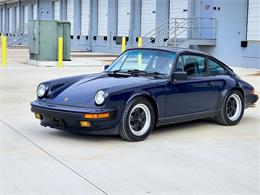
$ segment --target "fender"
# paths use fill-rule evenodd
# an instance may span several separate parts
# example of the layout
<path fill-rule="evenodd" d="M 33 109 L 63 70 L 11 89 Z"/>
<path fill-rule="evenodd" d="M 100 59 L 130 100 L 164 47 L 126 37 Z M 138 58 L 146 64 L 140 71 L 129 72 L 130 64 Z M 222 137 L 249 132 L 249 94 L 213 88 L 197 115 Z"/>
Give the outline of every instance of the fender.
<path fill-rule="evenodd" d="M 228 95 L 231 90 L 239 90 L 244 96 L 244 91 L 240 83 L 239 84 L 235 84 L 238 82 L 234 80 L 234 82 L 232 82 L 232 84 L 225 87 L 225 89 L 221 92 L 219 101 L 218 102 L 217 110 L 221 109 L 221 107 L 223 103 L 223 101 L 224 103 Z M 245 102 L 245 97 L 244 99 L 244 104 Z"/>
<path fill-rule="evenodd" d="M 125 102 L 124 107 L 133 99 L 140 96 L 147 97 L 150 102 L 151 100 L 151 103 L 155 108 L 156 120 L 157 120 L 159 116 L 158 117 L 158 113 L 159 109 L 158 104 L 155 97 L 150 93 L 148 91 L 140 90 L 142 91 L 137 91 L 133 93 L 127 101 Z"/>

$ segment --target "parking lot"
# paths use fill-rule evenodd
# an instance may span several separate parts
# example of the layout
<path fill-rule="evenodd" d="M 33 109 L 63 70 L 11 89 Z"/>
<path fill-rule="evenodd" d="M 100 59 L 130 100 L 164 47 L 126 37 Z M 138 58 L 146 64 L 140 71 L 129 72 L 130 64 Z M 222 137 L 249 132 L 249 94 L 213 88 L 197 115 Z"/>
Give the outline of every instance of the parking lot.
<path fill-rule="evenodd" d="M 42 81 L 72 75 L 100 72 L 104 67 L 66 67 L 62 68 L 50 67 L 38 67 L 21 64 L 10 64 L 6 69 L 0 69 L 0 150 L 0 194 L 119 194 L 235 194 L 256 195 L 260 193 L 260 103 L 258 102 L 255 108 L 250 108 L 246 110 L 243 118 L 239 125 L 230 127 L 221 126 L 212 121 L 203 120 L 157 128 L 145 142 L 134 143 L 126 142 L 115 136 L 100 136 L 76 135 L 53 129 L 41 127 L 39 122 L 30 111 L 30 102 L 36 98 L 35 88 Z M 255 70 L 235 68 L 240 76 L 254 85 L 260 93 L 260 73 Z"/>

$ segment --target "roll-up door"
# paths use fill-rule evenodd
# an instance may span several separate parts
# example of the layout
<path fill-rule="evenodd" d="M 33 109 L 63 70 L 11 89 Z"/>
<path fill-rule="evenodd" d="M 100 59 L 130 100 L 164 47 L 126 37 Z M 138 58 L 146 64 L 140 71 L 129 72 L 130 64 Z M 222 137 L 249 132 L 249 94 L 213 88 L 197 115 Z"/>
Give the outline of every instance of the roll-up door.
<path fill-rule="evenodd" d="M 8 14 L 9 25 L 9 33 L 12 33 L 13 31 L 13 8 L 9 8 L 8 11 L 9 16 Z"/>
<path fill-rule="evenodd" d="M 108 0 L 98 0 L 98 36 L 107 36 L 108 18 Z"/>
<path fill-rule="evenodd" d="M 16 12 L 15 16 L 16 14 L 16 29 L 18 29 L 20 24 L 19 23 L 19 7 L 17 7 L 15 8 Z"/>
<path fill-rule="evenodd" d="M 36 20 L 37 18 L 37 4 L 33 4 L 33 20 Z"/>
<path fill-rule="evenodd" d="M 89 10 L 90 6 L 90 1 L 88 0 L 82 0 L 81 3 L 81 35 L 88 35 L 89 27 L 89 20 L 90 8 Z"/>
<path fill-rule="evenodd" d="M 24 23 L 25 27 L 24 25 L 25 29 L 24 27 L 24 33 L 27 34 L 28 32 L 28 19 L 29 21 L 28 16 L 29 18 L 28 9 L 28 5 L 26 6 L 24 6 Z"/>
<path fill-rule="evenodd" d="M 256 41 L 260 41 L 260 0 L 249 0 L 248 9 L 248 18 L 247 35 L 247 39 L 250 40 Z"/>
<path fill-rule="evenodd" d="M 67 22 L 68 20 L 71 24 L 71 35 L 73 35 L 74 31 L 73 32 L 74 28 L 74 0 L 67 0 Z"/>
<path fill-rule="evenodd" d="M 178 38 L 187 38 L 187 20 L 186 20 L 188 17 L 188 0 L 170 0 L 170 9 L 169 13 L 170 17 L 170 37 L 174 37 L 175 36 L 173 32 L 174 26 L 177 25 L 173 22 L 173 18 L 177 18 L 176 23 L 177 21 L 180 25 L 180 29 L 176 31 L 177 37 Z M 172 32 L 171 30 L 172 28 Z"/>
<path fill-rule="evenodd" d="M 130 20 L 130 14 L 131 4 L 131 0 L 118 0 L 118 31 L 117 35 L 120 36 L 129 36 Z"/>
<path fill-rule="evenodd" d="M 53 5 L 54 7 L 54 20 L 60 20 L 60 1 L 55 1 Z"/>
<path fill-rule="evenodd" d="M 2 31 L 5 32 L 6 31 L 5 26 L 5 9 L 2 9 Z"/>
<path fill-rule="evenodd" d="M 3 23 L 2 12 L 3 12 L 1 8 L 0 10 L 0 33 L 4 32 L 3 31 Z"/>
<path fill-rule="evenodd" d="M 141 11 L 141 36 L 145 36 L 148 33 L 154 29 L 155 29 L 156 13 L 156 0 L 142 0 Z"/>

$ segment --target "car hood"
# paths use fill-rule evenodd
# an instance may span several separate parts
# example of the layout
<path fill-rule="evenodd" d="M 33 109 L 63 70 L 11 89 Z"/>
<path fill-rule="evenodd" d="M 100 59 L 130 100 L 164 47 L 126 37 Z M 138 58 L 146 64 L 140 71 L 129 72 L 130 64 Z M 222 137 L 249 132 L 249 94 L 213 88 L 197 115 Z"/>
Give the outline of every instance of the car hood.
<path fill-rule="evenodd" d="M 80 77 L 80 79 L 72 84 L 68 86 L 57 94 L 57 95 L 52 98 L 46 98 L 44 101 L 48 103 L 63 105 L 81 107 L 92 107 L 95 105 L 94 98 L 97 91 L 101 89 L 106 90 L 110 93 L 109 94 L 125 90 L 133 89 L 134 88 L 147 85 L 153 82 L 154 78 L 150 77 L 146 77 L 138 76 L 140 77 L 126 76 L 110 76 L 106 73 L 102 73 L 98 74 L 88 75 L 84 77 Z"/>

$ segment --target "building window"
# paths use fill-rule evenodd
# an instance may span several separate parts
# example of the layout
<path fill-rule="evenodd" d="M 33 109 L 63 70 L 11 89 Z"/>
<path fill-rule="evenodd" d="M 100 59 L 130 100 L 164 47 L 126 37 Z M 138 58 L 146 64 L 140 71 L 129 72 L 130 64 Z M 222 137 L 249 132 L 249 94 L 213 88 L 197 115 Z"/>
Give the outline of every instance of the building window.
<path fill-rule="evenodd" d="M 247 40 L 252 41 L 260 41 L 260 0 L 249 0 L 248 3 L 248 11 L 247 34 Z"/>

